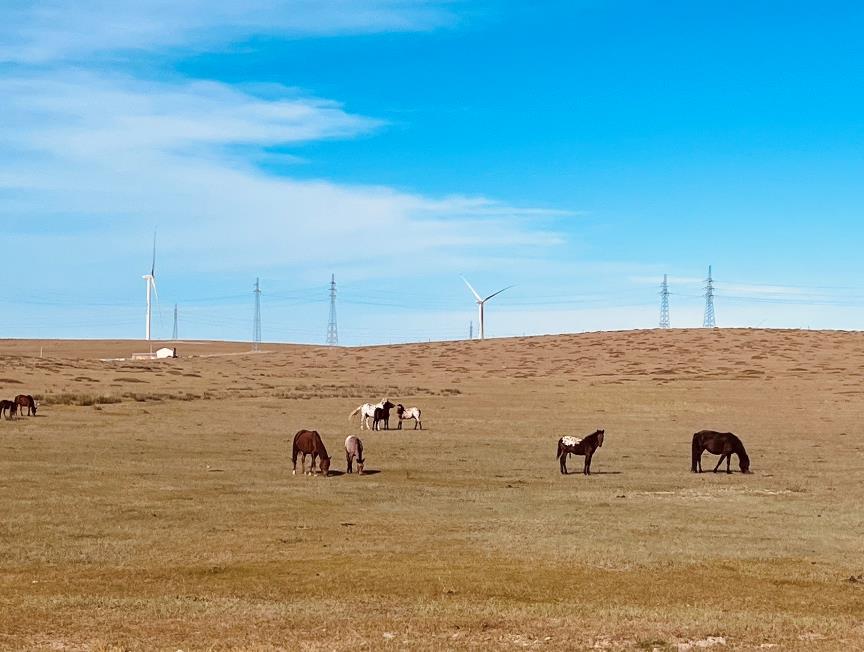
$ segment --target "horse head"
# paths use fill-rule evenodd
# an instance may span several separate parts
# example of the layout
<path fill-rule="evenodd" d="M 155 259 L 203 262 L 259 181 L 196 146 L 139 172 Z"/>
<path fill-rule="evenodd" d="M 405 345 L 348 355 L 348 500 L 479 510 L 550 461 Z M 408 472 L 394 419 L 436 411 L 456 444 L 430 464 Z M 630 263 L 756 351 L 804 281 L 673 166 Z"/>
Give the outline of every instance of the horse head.
<path fill-rule="evenodd" d="M 597 439 L 597 443 L 598 447 L 602 447 L 604 438 L 605 430 L 601 429 L 596 431 Z"/>
<path fill-rule="evenodd" d="M 404 405 L 400 403 L 396 405 L 396 410 L 398 415 L 401 416 L 405 411 Z"/>
<path fill-rule="evenodd" d="M 330 457 L 320 456 L 320 471 L 326 478 L 329 474 L 330 462 L 331 461 Z"/>
<path fill-rule="evenodd" d="M 392 409 L 393 408 L 397 406 L 388 400 L 385 400 L 382 404 L 382 408 L 386 410 Z"/>
<path fill-rule="evenodd" d="M 750 460 L 748 455 L 743 450 L 738 453 L 739 465 L 741 472 L 746 474 L 751 473 L 750 468 Z"/>

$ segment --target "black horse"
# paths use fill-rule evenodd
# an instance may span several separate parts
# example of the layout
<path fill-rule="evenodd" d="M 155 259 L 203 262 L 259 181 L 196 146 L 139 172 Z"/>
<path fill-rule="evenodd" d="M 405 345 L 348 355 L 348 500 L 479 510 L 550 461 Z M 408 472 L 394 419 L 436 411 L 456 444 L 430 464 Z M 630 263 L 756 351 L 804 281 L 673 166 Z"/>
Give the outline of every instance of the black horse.
<path fill-rule="evenodd" d="M 383 425 L 385 430 L 389 430 L 390 410 L 396 406 L 388 400 L 384 400 L 382 407 L 376 407 L 373 416 L 373 423 L 372 430 L 380 430 L 383 423 Z"/>
<path fill-rule="evenodd" d="M 560 460 L 560 472 L 567 475 L 566 461 L 569 454 L 581 455 L 585 457 L 585 461 L 583 471 L 584 475 L 590 475 L 590 466 L 593 455 L 597 448 L 601 447 L 603 443 L 605 430 L 598 430 L 582 439 L 571 437 L 562 437 L 558 441 L 556 458 Z"/>
<path fill-rule="evenodd" d="M 701 457 L 704 450 L 716 455 L 720 455 L 720 459 L 713 470 L 716 474 L 725 457 L 727 466 L 726 472 L 731 474 L 730 465 L 731 456 L 734 452 L 738 457 L 741 473 L 749 473 L 750 461 L 743 444 L 739 438 L 733 433 L 723 433 L 707 430 L 703 430 L 694 434 L 692 440 L 692 460 L 691 471 L 702 473 Z"/>

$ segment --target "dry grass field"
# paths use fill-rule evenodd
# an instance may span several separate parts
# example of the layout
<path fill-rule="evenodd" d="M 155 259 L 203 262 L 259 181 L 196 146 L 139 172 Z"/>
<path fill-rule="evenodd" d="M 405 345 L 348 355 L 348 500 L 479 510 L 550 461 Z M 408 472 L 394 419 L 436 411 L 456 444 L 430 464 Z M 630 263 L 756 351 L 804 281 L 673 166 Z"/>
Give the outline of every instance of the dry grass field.
<path fill-rule="evenodd" d="M 671 330 L 439 343 L 349 349 L 281 345 L 250 355 L 245 344 L 180 343 L 180 359 L 155 362 L 99 361 L 142 349 L 141 343 L 0 341 L 0 399 L 30 392 L 42 399 L 38 417 L 0 422 L 0 643 L 3 649 L 631 649 L 864 649 L 864 333 L 740 330 Z M 347 434 L 361 434 L 371 475 L 291 476 L 290 437 L 301 427 L 320 431 L 339 471 L 345 468 L 342 444 Z M 705 427 L 739 433 L 751 455 L 753 475 L 704 474 L 690 474 L 690 434 Z M 386 397 L 423 408 L 425 430 L 361 432 L 346 416 L 357 404 Z M 559 475 L 554 450 L 561 434 L 585 434 L 605 427 L 606 443 L 594 457 L 592 477 Z"/>

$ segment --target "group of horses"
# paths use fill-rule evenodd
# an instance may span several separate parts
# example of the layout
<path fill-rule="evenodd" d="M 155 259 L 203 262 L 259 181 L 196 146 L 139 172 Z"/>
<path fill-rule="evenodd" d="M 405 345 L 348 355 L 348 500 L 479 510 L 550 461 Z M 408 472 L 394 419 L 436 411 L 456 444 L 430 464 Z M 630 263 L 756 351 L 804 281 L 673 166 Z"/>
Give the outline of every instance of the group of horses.
<path fill-rule="evenodd" d="M 693 434 L 691 446 L 691 472 L 702 473 L 701 457 L 705 450 L 721 457 L 713 470 L 716 474 L 725 458 L 726 462 L 726 474 L 731 473 L 730 463 L 732 454 L 738 455 L 739 467 L 742 473 L 750 473 L 750 460 L 745 448 L 739 437 L 730 432 L 720 432 L 709 430 L 703 430 Z M 559 461 L 561 474 L 567 474 L 566 461 L 570 454 L 584 456 L 583 474 L 590 475 L 591 460 L 597 448 L 602 447 L 605 431 L 597 430 L 593 433 L 583 438 L 568 436 L 561 437 L 558 441 L 556 457 Z"/>
<path fill-rule="evenodd" d="M 360 429 L 381 430 L 382 428 L 389 431 L 390 411 L 395 407 L 398 420 L 397 430 L 402 430 L 402 421 L 414 419 L 414 429 L 422 429 L 421 412 L 419 408 L 415 407 L 406 408 L 400 403 L 393 404 L 390 400 L 385 398 L 377 404 L 366 403 L 358 407 L 348 415 L 349 423 L 355 415 L 360 414 Z M 370 429 L 369 423 L 370 419 L 372 424 Z"/>
<path fill-rule="evenodd" d="M 0 400 L 0 419 L 4 414 L 8 413 L 6 417 L 8 421 L 17 415 L 24 416 L 24 410 L 27 409 L 27 416 L 35 416 L 37 410 L 38 404 L 31 395 L 25 395 L 21 394 L 16 396 L 13 400 Z"/>
<path fill-rule="evenodd" d="M 353 410 L 348 417 L 349 423 L 355 415 L 360 414 L 360 429 L 379 430 L 384 429 L 389 430 L 390 411 L 395 408 L 398 420 L 397 430 L 401 430 L 403 420 L 414 420 L 414 429 L 422 429 L 421 412 L 417 407 L 406 408 L 400 403 L 394 403 L 385 397 L 377 404 L 366 403 Z M 295 434 L 292 445 L 292 473 L 296 474 L 297 458 L 301 457 L 301 473 L 316 475 L 316 459 L 321 474 L 328 477 L 331 459 L 318 431 L 303 429 Z M 365 460 L 363 452 L 363 443 L 357 436 L 351 435 L 345 439 L 345 449 L 347 473 L 352 473 L 355 460 L 359 475 L 364 473 Z M 306 471 L 306 456 L 311 456 L 310 470 Z"/>
<path fill-rule="evenodd" d="M 331 459 L 318 432 L 304 429 L 297 432 L 294 437 L 292 448 L 292 474 L 296 475 L 296 468 L 297 458 L 301 456 L 301 470 L 303 474 L 315 475 L 316 458 L 319 465 L 320 473 L 327 477 L 329 473 Z M 364 474 L 365 461 L 362 441 L 354 435 L 349 435 L 345 441 L 345 449 L 347 473 L 353 473 L 353 465 L 356 460 L 359 475 Z M 307 455 L 311 456 L 311 461 L 308 473 L 305 466 Z"/>

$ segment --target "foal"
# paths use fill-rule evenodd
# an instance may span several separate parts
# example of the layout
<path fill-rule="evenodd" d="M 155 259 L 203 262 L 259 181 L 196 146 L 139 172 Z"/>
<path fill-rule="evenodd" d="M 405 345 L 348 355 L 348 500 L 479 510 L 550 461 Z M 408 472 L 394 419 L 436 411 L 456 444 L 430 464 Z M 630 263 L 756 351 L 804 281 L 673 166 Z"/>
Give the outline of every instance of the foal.
<path fill-rule="evenodd" d="M 347 473 L 353 473 L 353 462 L 356 457 L 358 472 L 361 476 L 364 470 L 365 460 L 363 454 L 363 446 L 362 442 L 358 437 L 351 435 L 346 438 L 345 445 L 347 469 Z"/>

